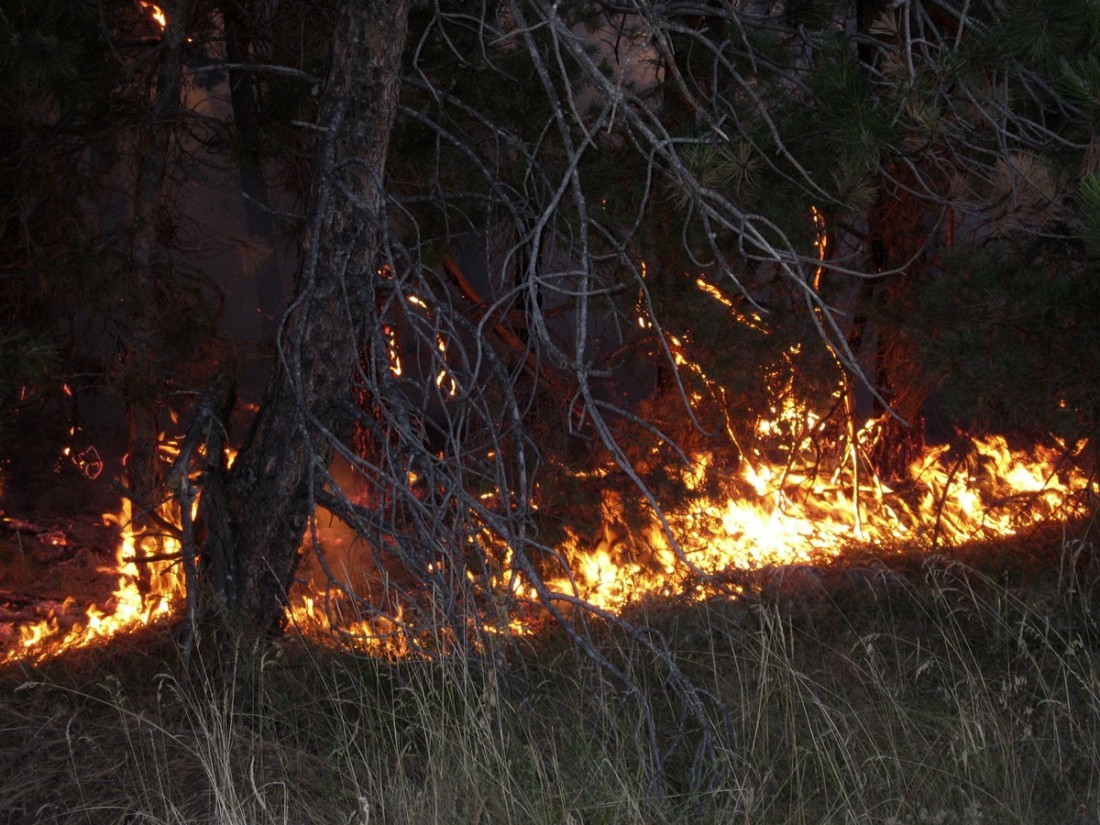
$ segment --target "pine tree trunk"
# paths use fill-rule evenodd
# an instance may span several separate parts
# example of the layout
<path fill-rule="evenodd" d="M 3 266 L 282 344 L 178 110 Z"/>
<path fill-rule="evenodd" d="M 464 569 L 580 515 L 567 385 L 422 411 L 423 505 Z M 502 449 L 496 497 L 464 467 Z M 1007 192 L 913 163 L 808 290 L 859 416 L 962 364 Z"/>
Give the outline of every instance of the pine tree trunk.
<path fill-rule="evenodd" d="M 260 157 L 261 130 L 255 76 L 252 72 L 242 69 L 229 69 L 228 74 L 233 119 L 239 143 L 238 160 L 246 228 L 254 248 L 245 265 L 253 279 L 260 322 L 260 335 L 264 344 L 274 341 L 279 313 L 283 310 L 285 295 L 276 255 L 276 232 L 269 208 L 268 190 Z M 220 5 L 226 40 L 226 53 L 229 64 L 237 66 L 247 65 L 251 58 L 250 40 L 247 33 L 249 24 L 244 8 L 235 0 L 224 0 Z"/>
<path fill-rule="evenodd" d="M 321 106 L 321 125 L 326 129 L 311 199 L 307 254 L 288 325 L 280 343 L 282 362 L 276 369 L 253 428 L 229 475 L 225 500 L 229 547 L 207 548 L 212 554 L 223 553 L 234 562 L 221 590 L 232 619 L 241 626 L 263 633 L 277 628 L 281 620 L 307 522 L 314 506 L 314 483 L 332 455 L 328 433 L 346 435 L 350 430 L 353 376 L 359 352 L 359 326 L 364 323 L 371 279 L 376 278 L 384 213 L 383 180 L 388 142 L 397 102 L 409 0 L 380 0 L 370 3 L 345 1 L 335 28 L 332 65 Z"/>
<path fill-rule="evenodd" d="M 926 223 L 930 210 L 929 202 L 915 194 L 920 188 L 908 167 L 896 163 L 888 169 L 899 184 L 884 186 L 870 216 L 871 248 L 875 266 L 880 271 L 904 267 L 904 273 L 889 279 L 870 283 L 877 300 L 888 302 L 896 313 L 911 301 L 926 274 L 927 261 L 923 253 L 930 237 Z M 924 404 L 929 392 L 920 374 L 915 344 L 905 335 L 880 329 L 874 377 L 880 391 L 898 418 L 886 418 L 881 435 L 872 452 L 871 460 L 880 476 L 889 479 L 907 479 L 909 465 L 925 452 Z"/>
<path fill-rule="evenodd" d="M 133 223 L 130 234 L 131 249 L 127 338 L 123 361 L 122 381 L 129 424 L 127 479 L 130 495 L 136 503 L 133 527 L 137 533 L 157 530 L 144 513 L 155 506 L 163 496 L 163 475 L 157 447 L 162 426 L 160 408 L 165 378 L 161 364 L 158 309 L 160 280 L 169 276 L 170 263 L 163 239 L 164 221 L 161 214 L 166 199 L 174 127 L 172 116 L 179 109 L 182 84 L 186 30 L 193 0 L 180 0 L 165 7 L 170 22 L 164 34 L 163 49 L 149 121 L 134 151 L 138 161 L 135 190 Z M 139 564 L 142 583 L 146 584 L 147 568 Z M 135 551 L 141 556 L 144 548 L 139 544 Z"/>

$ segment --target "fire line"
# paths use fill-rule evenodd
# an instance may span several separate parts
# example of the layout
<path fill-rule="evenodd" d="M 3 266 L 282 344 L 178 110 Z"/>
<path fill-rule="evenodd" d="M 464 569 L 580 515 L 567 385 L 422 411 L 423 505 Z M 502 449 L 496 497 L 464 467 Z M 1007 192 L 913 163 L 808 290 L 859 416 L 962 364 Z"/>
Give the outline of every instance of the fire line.
<path fill-rule="evenodd" d="M 909 467 L 909 492 L 904 496 L 868 472 L 853 480 L 851 459 L 842 458 L 830 474 L 809 467 L 810 443 L 794 444 L 780 462 L 750 449 L 723 491 L 664 514 L 680 548 L 675 548 L 655 519 L 647 526 L 628 528 L 618 493 L 604 492 L 603 534 L 594 540 L 571 532 L 559 552 L 569 562 L 570 576 L 551 577 L 544 583 L 553 598 L 582 599 L 601 610 L 620 611 L 635 601 L 653 596 L 703 599 L 730 592 L 697 577 L 772 566 L 811 564 L 831 558 L 852 541 L 957 545 L 976 539 L 1012 535 L 1047 518 L 1079 515 L 1084 494 L 1096 495 L 1096 482 L 1063 461 L 1066 450 L 1039 446 L 1016 451 L 1000 436 L 971 439 L 962 451 L 944 445 L 931 448 Z M 0 663 L 26 658 L 41 660 L 102 643 L 155 621 L 178 614 L 185 590 L 181 566 L 167 561 L 151 562 L 148 590 L 141 590 L 135 556 L 167 558 L 179 552 L 171 539 L 135 534 L 128 500 L 117 514 L 104 516 L 120 527 L 122 537 L 111 572 L 116 576 L 115 592 L 105 604 L 92 606 L 79 621 L 66 628 L 57 615 L 20 627 L 17 648 L 0 654 Z M 344 639 L 356 639 L 366 652 L 389 657 L 407 656 L 410 647 L 400 603 L 387 614 L 341 621 L 338 630 Z M 502 569 L 494 586 L 508 588 L 514 608 L 504 631 L 520 635 L 536 632 L 543 618 L 530 582 L 516 569 Z M 320 633 L 332 632 L 332 616 L 320 594 L 296 593 L 291 604 L 291 619 L 296 626 Z M 776 410 L 775 418 L 757 423 L 762 439 L 781 427 L 784 417 L 809 416 L 801 424 L 814 424 L 815 417 L 792 406 Z M 699 454 L 682 479 L 689 488 L 701 485 L 713 458 Z M 858 430 L 850 450 L 867 451 L 881 422 L 871 421 Z M 173 502 L 159 516 L 179 524 Z M 859 520 L 853 520 L 852 498 L 859 500 Z"/>

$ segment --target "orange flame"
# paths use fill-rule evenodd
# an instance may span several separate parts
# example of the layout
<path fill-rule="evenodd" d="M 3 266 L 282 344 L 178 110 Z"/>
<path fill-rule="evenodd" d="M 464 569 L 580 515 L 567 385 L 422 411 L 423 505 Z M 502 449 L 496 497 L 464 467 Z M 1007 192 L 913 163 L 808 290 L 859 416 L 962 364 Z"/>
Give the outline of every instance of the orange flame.
<path fill-rule="evenodd" d="M 167 21 L 165 13 L 161 7 L 154 3 L 144 0 L 140 0 L 140 5 L 150 16 L 162 30 L 166 29 Z"/>
<path fill-rule="evenodd" d="M 653 595 L 700 599 L 739 591 L 722 580 L 731 572 L 821 562 L 855 541 L 883 544 L 958 545 L 977 539 L 1008 536 L 1053 516 L 1064 518 L 1081 515 L 1085 500 L 1100 493 L 1097 482 L 1063 460 L 1082 445 L 1013 449 L 1002 436 L 990 436 L 932 448 L 908 467 L 907 477 L 893 489 L 874 473 L 868 458 L 883 428 L 883 419 L 872 419 L 834 439 L 832 460 L 824 462 L 812 435 L 791 438 L 791 433 L 820 433 L 821 417 L 784 394 L 785 401 L 754 425 L 758 442 L 773 447 L 743 450 L 737 468 L 713 467 L 713 455 L 699 454 L 680 473 L 680 482 L 696 496 L 639 527 L 632 524 L 618 492 L 603 492 L 602 531 L 597 540 L 571 533 L 555 555 L 564 560 L 562 571 L 543 580 L 542 594 L 565 603 L 577 599 L 614 613 Z M 116 558 L 117 586 L 106 606 L 89 608 L 82 622 L 66 630 L 56 615 L 22 628 L 18 649 L 0 655 L 0 664 L 19 658 L 42 658 L 99 643 L 171 614 L 185 591 L 181 565 L 168 561 L 150 562 L 151 587 L 143 591 L 135 558 L 179 556 L 176 541 L 134 533 L 129 501 L 124 501 L 118 517 L 107 517 L 122 528 L 122 539 Z M 415 655 L 417 633 L 402 604 L 381 599 L 372 613 L 370 597 L 359 601 L 325 593 L 296 593 L 287 613 L 293 625 L 310 635 L 336 633 L 369 654 L 390 658 Z M 498 563 L 484 587 L 491 593 L 489 631 L 524 635 L 536 632 L 544 618 L 537 589 L 506 549 L 486 530 L 475 539 Z M 725 403 L 725 394 L 688 355 L 686 342 L 667 332 L 664 337 L 676 367 L 699 378 L 713 396 Z M 459 390 L 446 365 L 446 340 L 437 338 L 438 386 Z M 385 327 L 390 370 L 401 375 L 396 330 Z M 698 289 L 736 313 L 735 305 L 717 289 L 697 280 Z M 818 259 L 824 261 L 827 241 L 823 221 L 815 210 Z M 434 629 L 434 645 L 445 649 L 454 642 L 446 630 Z M 159 516 L 178 524 L 179 513 L 170 504 Z M 598 483 L 602 472 L 576 475 L 577 482 Z M 170 441 L 161 446 L 169 459 L 179 451 Z M 848 395 L 841 386 L 833 401 Z M 693 391 L 691 403 L 703 400 Z"/>
<path fill-rule="evenodd" d="M 1055 514 L 1065 517 L 1081 514 L 1081 492 L 1097 493 L 1095 484 L 1081 471 L 1060 466 L 1061 452 L 1051 449 L 1012 450 L 1001 436 L 973 439 L 963 457 L 955 458 L 947 445 L 933 448 L 908 468 L 914 494 L 901 496 L 873 476 L 862 484 L 855 499 L 859 520 L 853 514 L 851 478 L 840 472 L 822 477 L 807 465 L 767 462 L 760 457 L 744 462 L 725 499 L 711 499 L 665 514 L 684 560 L 656 521 L 636 535 L 608 530 L 595 547 L 586 547 L 576 536 L 564 555 L 572 560 L 572 579 L 558 578 L 548 583 L 553 591 L 582 598 L 601 608 L 618 612 L 630 603 L 652 595 L 681 595 L 691 586 L 699 599 L 718 591 L 704 580 L 733 570 L 817 563 L 834 556 L 854 540 L 892 545 L 909 541 L 927 546 L 933 538 L 949 547 L 982 538 L 1010 536 Z M 605 497 L 605 517 L 610 524 L 623 524 L 621 503 Z M 701 482 L 710 459 L 701 455 L 685 479 L 690 485 Z M 858 432 L 867 439 L 880 422 L 872 420 Z"/>
<path fill-rule="evenodd" d="M 143 593 L 137 562 L 139 547 L 144 555 L 167 556 L 179 551 L 178 544 L 174 540 L 136 534 L 133 529 L 131 505 L 129 499 L 124 499 L 118 515 L 105 514 L 104 522 L 116 524 L 121 528 L 121 540 L 115 556 L 115 565 L 103 572 L 114 572 L 117 577 L 114 592 L 104 605 L 93 605 L 87 609 L 82 619 L 68 627 L 64 626 L 57 612 L 43 620 L 20 628 L 20 639 L 16 648 L 0 656 L 0 664 L 23 658 L 42 660 L 73 650 L 87 648 L 174 614 L 174 604 L 183 590 L 182 573 L 168 561 L 150 561 L 150 589 Z M 73 606 L 71 597 L 62 606 L 60 614 L 67 615 Z"/>

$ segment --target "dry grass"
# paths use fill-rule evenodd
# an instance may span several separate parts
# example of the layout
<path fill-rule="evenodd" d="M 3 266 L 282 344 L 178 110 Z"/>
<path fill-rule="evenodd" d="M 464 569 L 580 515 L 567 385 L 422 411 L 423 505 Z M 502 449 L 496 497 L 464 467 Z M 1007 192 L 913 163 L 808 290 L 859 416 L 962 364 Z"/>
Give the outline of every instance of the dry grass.
<path fill-rule="evenodd" d="M 211 673 L 185 687 L 175 679 L 174 649 L 162 636 L 140 639 L 37 669 L 7 672 L 0 701 L 0 821 L 21 823 L 214 823 L 218 825 L 415 823 L 586 823 L 810 823 L 1094 825 L 1100 821 L 1100 580 L 1088 543 L 1065 540 L 1038 569 L 977 567 L 946 557 L 896 559 L 890 564 L 772 572 L 752 598 L 687 607 L 646 606 L 634 618 L 664 632 L 679 663 L 695 680 L 720 698 L 731 716 L 731 735 L 720 745 L 724 774 L 706 791 L 691 791 L 690 747 L 676 748 L 682 725 L 657 669 L 633 658 L 629 642 L 609 629 L 600 636 L 603 653 L 634 672 L 663 719 L 661 746 L 669 754 L 661 783 L 650 782 L 648 754 L 628 697 L 558 638 L 541 639 L 505 672 L 460 661 L 396 664 L 356 660 L 289 640 L 260 653 L 240 652 L 234 680 Z"/>

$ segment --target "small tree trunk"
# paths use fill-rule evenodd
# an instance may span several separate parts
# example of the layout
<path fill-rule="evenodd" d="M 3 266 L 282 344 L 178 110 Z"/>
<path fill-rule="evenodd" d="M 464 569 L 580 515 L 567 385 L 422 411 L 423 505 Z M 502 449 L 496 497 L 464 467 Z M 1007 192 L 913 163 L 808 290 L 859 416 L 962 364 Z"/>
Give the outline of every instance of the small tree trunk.
<path fill-rule="evenodd" d="M 261 129 L 254 73 L 240 69 L 230 69 L 228 75 L 234 124 L 239 142 L 238 161 L 246 227 L 252 243 L 252 252 L 245 264 L 253 279 L 260 320 L 260 334 L 265 344 L 274 341 L 278 316 L 283 309 L 284 291 L 276 253 L 276 233 L 269 209 L 268 191 L 260 158 Z M 233 65 L 246 65 L 251 57 L 250 39 L 247 34 L 249 22 L 241 5 L 234 0 L 223 0 L 220 6 L 225 31 L 227 60 Z"/>
<path fill-rule="evenodd" d="M 332 64 L 321 106 L 321 123 L 326 130 L 312 195 L 306 259 L 285 333 L 279 344 L 281 358 L 247 442 L 240 451 L 228 479 L 225 502 L 236 580 L 221 583 L 222 594 L 236 623 L 263 632 L 275 629 L 281 620 L 307 522 L 313 510 L 318 475 L 332 456 L 331 433 L 346 435 L 350 429 L 353 377 L 360 351 L 360 329 L 369 315 L 371 282 L 381 264 L 380 248 L 385 219 L 383 180 L 389 137 L 398 98 L 401 60 L 410 0 L 379 0 L 369 3 L 346 1 L 341 8 L 334 35 Z"/>
<path fill-rule="evenodd" d="M 929 202 L 913 193 L 920 191 L 909 167 L 898 164 L 888 169 L 900 183 L 884 186 L 870 216 L 871 248 L 875 266 L 880 271 L 901 267 L 906 269 L 900 276 L 872 283 L 875 299 L 889 303 L 895 313 L 912 300 L 926 273 L 925 248 L 929 239 L 929 231 L 925 225 L 930 211 Z M 875 383 L 897 417 L 888 418 L 870 458 L 881 477 L 894 479 L 908 478 L 908 466 L 926 450 L 923 409 L 929 390 L 921 378 L 915 344 L 903 334 L 881 329 L 876 352 Z"/>
<path fill-rule="evenodd" d="M 170 266 L 163 238 L 162 204 L 166 201 L 168 170 L 173 143 L 172 115 L 179 108 L 187 24 L 193 0 L 179 0 L 166 7 L 168 20 L 152 106 L 146 126 L 134 150 L 138 161 L 131 243 L 127 341 L 123 359 L 122 383 L 129 423 L 127 478 L 130 494 L 136 503 L 133 528 L 139 533 L 151 525 L 141 509 L 156 506 L 163 494 L 163 476 L 158 449 L 161 426 L 159 407 L 164 382 L 159 355 L 158 284 Z M 145 565 L 139 565 L 142 583 L 147 585 Z M 136 547 L 137 555 L 143 555 L 140 541 Z"/>

